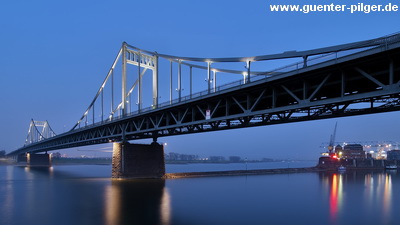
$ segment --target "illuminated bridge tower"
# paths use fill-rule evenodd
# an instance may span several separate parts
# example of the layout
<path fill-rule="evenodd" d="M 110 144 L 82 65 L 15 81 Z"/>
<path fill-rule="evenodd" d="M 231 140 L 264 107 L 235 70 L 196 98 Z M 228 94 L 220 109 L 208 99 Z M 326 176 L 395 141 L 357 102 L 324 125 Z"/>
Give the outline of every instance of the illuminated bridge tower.
<path fill-rule="evenodd" d="M 114 142 L 113 145 L 112 168 L 112 178 L 160 178 L 164 176 L 165 172 L 164 152 L 163 145 L 157 144 L 157 136 L 153 135 L 153 141 L 150 145 L 146 144 L 132 144 L 127 141 L 124 133 L 122 133 L 122 142 Z M 158 57 L 155 55 L 150 55 L 137 51 L 128 48 L 127 44 L 123 43 L 121 50 L 122 58 L 122 104 L 120 105 L 122 118 L 126 117 L 128 113 L 128 104 L 131 104 L 128 98 L 132 91 L 127 89 L 127 64 L 135 65 L 138 69 L 138 78 L 137 82 L 138 90 L 138 113 L 140 113 L 142 108 L 142 80 L 143 72 L 148 69 L 152 70 L 152 86 L 153 102 L 152 106 L 154 109 L 158 107 Z"/>
<path fill-rule="evenodd" d="M 25 145 L 34 144 L 43 140 L 56 136 L 55 132 L 53 130 L 50 126 L 48 122 L 49 121 L 36 121 L 32 119 L 28 130 L 28 134 L 25 143 Z M 26 162 L 28 166 L 42 166 L 46 167 L 51 166 L 51 160 L 50 155 L 46 152 L 43 154 L 30 153 L 28 152 L 27 154 L 19 155 L 17 157 L 17 161 L 20 162 Z"/>

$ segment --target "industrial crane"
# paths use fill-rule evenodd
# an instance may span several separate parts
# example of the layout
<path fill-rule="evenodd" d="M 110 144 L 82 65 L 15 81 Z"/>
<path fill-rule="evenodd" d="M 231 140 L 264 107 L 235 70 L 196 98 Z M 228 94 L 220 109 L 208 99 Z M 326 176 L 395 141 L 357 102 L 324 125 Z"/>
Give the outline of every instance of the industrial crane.
<path fill-rule="evenodd" d="M 333 133 L 330 137 L 330 141 L 328 146 L 329 154 L 330 155 L 334 153 L 335 142 L 336 134 L 337 126 L 337 122 L 336 122 Z"/>

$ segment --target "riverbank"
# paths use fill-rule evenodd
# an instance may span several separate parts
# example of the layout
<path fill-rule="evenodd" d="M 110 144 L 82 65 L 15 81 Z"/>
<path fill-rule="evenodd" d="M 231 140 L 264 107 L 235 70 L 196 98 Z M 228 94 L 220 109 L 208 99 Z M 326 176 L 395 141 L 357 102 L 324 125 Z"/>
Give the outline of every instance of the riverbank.
<path fill-rule="evenodd" d="M 196 172 L 174 173 L 169 173 L 165 174 L 164 178 L 167 179 L 190 178 L 202 177 L 221 176 L 232 176 L 255 175 L 275 174 L 290 173 L 294 173 L 317 172 L 324 171 L 326 170 L 316 167 L 309 167 L 305 168 L 288 168 L 272 169 L 268 169 L 246 170 L 242 170 L 220 171 L 200 172 Z"/>
<path fill-rule="evenodd" d="M 400 165 L 400 160 L 384 160 L 378 159 L 380 160 L 374 159 L 340 159 L 340 160 L 328 157 L 320 157 L 319 160 L 317 167 L 321 169 L 330 170 L 336 170 L 341 166 L 346 168 L 346 170 L 384 170 L 387 166 L 396 165 L 394 166 Z"/>
<path fill-rule="evenodd" d="M 0 165 L 10 165 L 14 163 L 12 160 L 5 158 L 0 158 Z"/>
<path fill-rule="evenodd" d="M 52 165 L 111 165 L 112 161 L 112 159 L 110 158 L 52 158 L 51 161 Z"/>

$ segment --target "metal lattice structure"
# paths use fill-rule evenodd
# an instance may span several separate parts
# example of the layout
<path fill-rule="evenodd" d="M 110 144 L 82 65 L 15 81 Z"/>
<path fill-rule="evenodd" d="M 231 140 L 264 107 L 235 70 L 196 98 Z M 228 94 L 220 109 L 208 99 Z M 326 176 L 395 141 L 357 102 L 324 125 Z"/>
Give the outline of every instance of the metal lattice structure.
<path fill-rule="evenodd" d="M 294 51 L 278 54 L 249 57 L 225 58 L 197 58 L 172 56 L 143 50 L 124 43 L 118 53 L 105 79 L 95 97 L 83 115 L 70 131 L 21 148 L 11 154 L 46 151 L 65 148 L 125 140 L 151 138 L 155 140 L 160 137 L 193 133 L 312 120 L 400 110 L 400 33 L 380 38 L 353 43 L 306 51 Z M 302 58 L 300 62 L 273 70 L 256 71 L 249 69 L 259 63 L 289 58 Z M 206 90 L 194 93 L 192 89 L 192 79 L 195 69 L 206 75 Z M 151 71 L 151 100 L 148 107 L 144 107 L 142 81 L 147 71 Z M 159 78 L 166 75 L 170 77 L 169 85 L 164 82 L 163 87 L 169 86 L 170 100 L 159 104 Z M 241 80 L 217 86 L 217 75 L 222 73 L 244 76 Z M 119 61 L 121 76 L 121 97 L 116 100 L 114 80 Z M 182 79 L 184 66 L 188 71 L 190 94 L 182 97 Z M 172 87 L 173 67 L 177 70 L 177 98 L 173 100 Z M 136 68 L 136 81 L 128 83 L 133 70 L 129 73 L 128 65 Z M 245 71 L 223 66 L 238 63 L 245 66 Z M 132 98 L 135 93 L 137 110 L 132 110 Z M 169 69 L 159 69 L 167 63 L 160 62 L 161 59 L 168 62 Z M 99 119 L 95 112 L 100 113 Z"/>
<path fill-rule="evenodd" d="M 28 130 L 28 134 L 25 143 L 25 145 L 33 144 L 46 139 L 56 136 L 55 132 L 53 131 L 48 122 L 49 121 L 36 121 L 32 119 Z"/>

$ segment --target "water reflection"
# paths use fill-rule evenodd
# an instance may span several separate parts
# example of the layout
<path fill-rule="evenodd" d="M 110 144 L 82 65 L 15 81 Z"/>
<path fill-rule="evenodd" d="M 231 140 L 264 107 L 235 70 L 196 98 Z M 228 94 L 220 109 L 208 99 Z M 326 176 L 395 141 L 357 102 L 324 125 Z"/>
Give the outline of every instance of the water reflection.
<path fill-rule="evenodd" d="M 341 208 L 342 203 L 343 191 L 343 175 L 341 174 L 333 174 L 332 177 L 330 196 L 330 215 L 332 220 L 336 222 L 338 212 Z"/>
<path fill-rule="evenodd" d="M 170 196 L 165 186 L 165 180 L 133 180 L 129 181 L 123 180 L 113 180 L 110 186 L 107 187 L 105 191 L 105 202 L 106 200 L 105 209 L 105 220 L 107 225 L 120 224 L 152 224 L 169 225 L 171 220 L 171 209 Z"/>
<path fill-rule="evenodd" d="M 392 206 L 391 208 L 392 200 L 392 185 L 391 174 L 385 174 L 384 182 L 383 201 L 383 218 L 385 219 L 385 223 L 389 221 L 386 219 L 390 218 L 391 214 Z"/>
<path fill-rule="evenodd" d="M 365 175 L 364 187 L 365 186 L 364 192 L 364 196 L 366 204 L 366 206 L 369 208 L 367 209 L 372 209 L 373 207 L 373 200 L 375 192 L 374 191 L 374 178 L 371 173 Z M 372 213 L 370 210 L 368 213 Z"/>
<path fill-rule="evenodd" d="M 380 216 L 382 217 L 378 220 L 385 224 L 389 224 L 392 217 L 393 206 L 392 205 L 393 200 L 392 181 L 392 177 L 397 175 L 396 173 L 386 172 L 380 172 L 376 173 L 372 172 L 351 171 L 344 173 L 324 173 L 320 174 L 321 182 L 325 190 L 329 195 L 329 213 L 332 224 L 340 224 L 340 218 L 343 217 L 360 212 L 364 214 Z"/>
<path fill-rule="evenodd" d="M 24 167 L 26 174 L 26 175 L 29 180 L 34 179 L 39 177 L 37 176 L 46 177 L 52 178 L 54 174 L 54 168 L 52 167 L 41 167 L 28 166 Z"/>
<path fill-rule="evenodd" d="M 12 219 L 11 214 L 12 216 L 12 209 L 14 206 L 14 197 L 13 199 L 14 194 L 12 185 L 10 181 L 13 179 L 14 167 L 5 167 L 6 169 L 5 185 L 2 185 L 0 188 L 0 202 L 4 202 L 4 203 L 0 205 L 3 207 L 0 207 L 2 213 L 0 215 L 2 215 L 1 218 L 2 223 L 9 224 L 11 224 Z M 2 191 L 5 195 L 1 195 Z M 4 198 L 4 199 L 1 198 L 5 197 Z"/>
<path fill-rule="evenodd" d="M 392 197 L 393 199 L 392 192 L 392 175 L 394 175 L 397 173 L 389 172 L 377 174 L 365 174 L 365 196 L 369 210 L 372 214 L 375 208 L 376 204 L 382 205 L 381 209 L 382 219 L 387 223 L 389 218 L 392 216 Z M 374 180 L 378 180 L 375 184 Z"/>
<path fill-rule="evenodd" d="M 313 173 L 283 174 L 252 176 L 219 177 L 192 179 L 179 179 L 164 181 L 154 180 L 119 181 L 109 179 L 110 166 L 56 166 L 53 171 L 19 167 L 0 167 L 0 224 L 60 225 L 121 224 L 154 224 L 158 225 L 181 224 L 197 225 L 202 224 L 253 224 L 306 224 L 351 225 L 400 224 L 400 199 L 400 195 L 395 191 L 400 183 L 400 173 L 349 171 L 343 174 L 333 173 Z"/>

